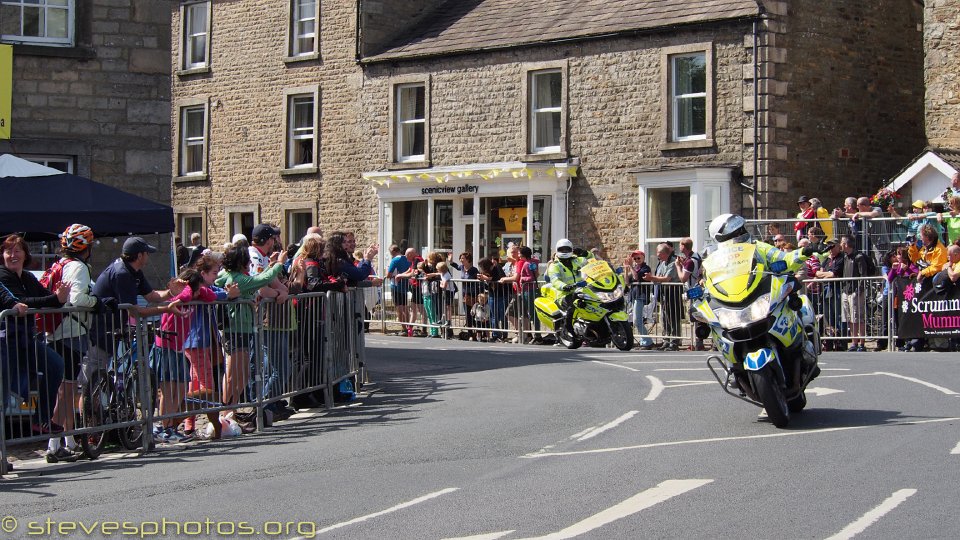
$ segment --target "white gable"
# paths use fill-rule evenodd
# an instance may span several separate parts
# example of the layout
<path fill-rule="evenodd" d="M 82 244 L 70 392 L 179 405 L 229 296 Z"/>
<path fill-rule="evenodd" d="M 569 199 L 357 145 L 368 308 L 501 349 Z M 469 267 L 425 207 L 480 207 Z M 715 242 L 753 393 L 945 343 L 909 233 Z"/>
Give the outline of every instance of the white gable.
<path fill-rule="evenodd" d="M 933 152 L 928 151 L 919 158 L 885 187 L 901 194 L 906 205 L 915 200 L 921 200 L 937 202 L 944 202 L 941 196 L 946 187 L 950 185 L 952 177 L 957 170 Z"/>

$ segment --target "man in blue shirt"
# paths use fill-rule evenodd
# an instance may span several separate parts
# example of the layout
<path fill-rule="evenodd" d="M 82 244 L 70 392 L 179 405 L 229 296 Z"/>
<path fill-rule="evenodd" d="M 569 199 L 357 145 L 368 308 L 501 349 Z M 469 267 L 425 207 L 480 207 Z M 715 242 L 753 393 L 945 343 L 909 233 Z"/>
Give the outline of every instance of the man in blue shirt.
<path fill-rule="evenodd" d="M 387 269 L 387 277 L 390 281 L 391 295 L 396 306 L 399 322 L 403 325 L 410 320 L 407 304 L 408 279 L 396 279 L 398 275 L 407 272 L 411 267 L 416 256 L 416 252 L 412 248 L 407 250 L 407 254 L 401 254 L 399 246 L 392 244 L 389 249 L 392 258 Z M 402 331 L 406 333 L 411 333 L 408 327 L 402 326 Z"/>

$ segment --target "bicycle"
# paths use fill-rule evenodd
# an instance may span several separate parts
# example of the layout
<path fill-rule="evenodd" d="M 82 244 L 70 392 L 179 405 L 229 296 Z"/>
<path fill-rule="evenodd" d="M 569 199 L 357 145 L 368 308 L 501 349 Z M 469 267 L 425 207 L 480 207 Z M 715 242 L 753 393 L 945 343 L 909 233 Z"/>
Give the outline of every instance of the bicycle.
<path fill-rule="evenodd" d="M 127 327 L 114 331 L 113 337 L 118 344 L 116 357 L 111 361 L 111 369 L 100 369 L 93 374 L 92 383 L 84 385 L 81 393 L 82 403 L 80 411 L 82 428 L 90 428 L 113 424 L 135 422 L 125 427 L 91 432 L 80 436 L 80 442 L 85 455 L 91 460 L 100 456 L 111 434 L 115 434 L 123 447 L 130 452 L 140 447 L 146 423 L 142 412 L 154 409 L 156 404 L 157 386 L 156 376 L 152 370 L 147 370 L 149 385 L 146 407 L 142 400 L 140 375 L 137 359 L 137 345 L 135 327 Z M 148 344 L 154 333 L 166 337 L 175 334 L 147 326 Z"/>

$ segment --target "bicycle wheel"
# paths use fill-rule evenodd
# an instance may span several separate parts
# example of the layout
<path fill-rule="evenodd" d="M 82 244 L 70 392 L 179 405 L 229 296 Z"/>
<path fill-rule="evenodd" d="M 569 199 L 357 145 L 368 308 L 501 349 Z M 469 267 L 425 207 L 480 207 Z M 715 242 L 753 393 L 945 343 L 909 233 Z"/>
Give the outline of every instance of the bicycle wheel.
<path fill-rule="evenodd" d="M 142 447 L 142 439 L 145 420 L 144 411 L 153 409 L 156 402 L 157 383 L 153 372 L 148 370 L 149 388 L 147 396 L 147 406 L 144 408 L 140 390 L 139 371 L 135 369 L 124 376 L 124 390 L 118 396 L 118 421 L 122 422 L 137 420 L 142 423 L 119 429 L 118 434 L 121 445 L 128 450 L 133 451 Z"/>
<path fill-rule="evenodd" d="M 81 423 L 82 428 L 95 428 L 110 423 L 109 416 L 109 401 L 112 394 L 112 385 L 107 374 L 102 372 L 96 385 L 87 385 L 82 392 Z M 100 430 L 80 435 L 80 443 L 84 453 L 91 460 L 96 459 L 100 456 L 108 437 L 108 430 Z"/>

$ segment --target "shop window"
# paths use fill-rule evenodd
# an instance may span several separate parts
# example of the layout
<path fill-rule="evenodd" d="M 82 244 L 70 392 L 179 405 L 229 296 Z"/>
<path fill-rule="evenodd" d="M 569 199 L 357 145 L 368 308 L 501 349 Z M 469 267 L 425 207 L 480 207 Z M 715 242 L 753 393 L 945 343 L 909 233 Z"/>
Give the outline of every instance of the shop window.
<path fill-rule="evenodd" d="M 433 241 L 434 251 L 450 254 L 453 250 L 453 200 L 434 200 L 434 236 Z"/>
<path fill-rule="evenodd" d="M 207 106 L 203 104 L 184 107 L 181 108 L 180 122 L 179 167 L 179 176 L 200 176 L 206 174 L 207 138 Z"/>
<path fill-rule="evenodd" d="M 388 242 L 413 248 L 419 253 L 423 253 L 427 248 L 427 200 L 422 200 L 394 202 L 391 209 L 392 217 L 392 239 Z"/>
<path fill-rule="evenodd" d="M 0 31 L 4 42 L 52 46 L 73 46 L 74 37 L 75 0 L 1 0 L 0 5 Z"/>
<path fill-rule="evenodd" d="M 551 153 L 561 152 L 563 91 L 563 77 L 560 69 L 545 70 L 533 71 L 529 73 L 529 109 L 530 113 L 529 124 L 529 144 L 530 152 L 534 154 Z"/>
<path fill-rule="evenodd" d="M 183 32 L 181 58 L 181 70 L 201 70 L 209 67 L 210 43 L 209 38 L 210 34 L 211 2 L 204 2 L 186 3 L 181 8 L 181 15 L 183 23 Z"/>
<path fill-rule="evenodd" d="M 290 49 L 289 53 L 291 57 L 312 56 L 317 53 L 317 0 L 292 0 L 290 28 Z"/>
<path fill-rule="evenodd" d="M 316 117 L 315 96 L 311 94 L 288 96 L 287 167 L 291 169 L 316 166 Z"/>
<path fill-rule="evenodd" d="M 420 162 L 425 161 L 426 154 L 427 118 L 427 106 L 426 85 L 422 83 L 400 84 L 395 87 L 395 124 L 394 128 L 395 156 L 397 162 Z"/>

